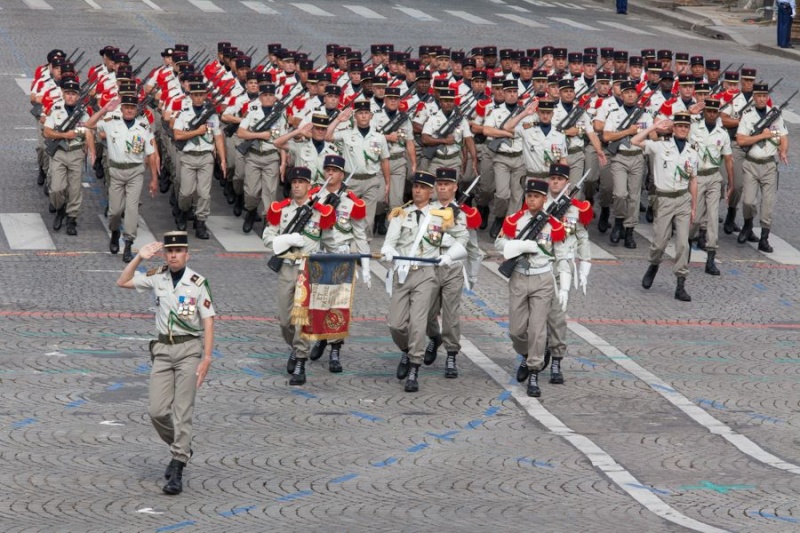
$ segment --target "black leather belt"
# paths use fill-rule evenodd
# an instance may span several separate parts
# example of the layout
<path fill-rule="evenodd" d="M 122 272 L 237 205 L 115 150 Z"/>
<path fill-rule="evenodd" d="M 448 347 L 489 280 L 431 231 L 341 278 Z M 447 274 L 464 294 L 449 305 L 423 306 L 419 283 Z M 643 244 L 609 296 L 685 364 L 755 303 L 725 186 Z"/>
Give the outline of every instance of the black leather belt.
<path fill-rule="evenodd" d="M 158 342 L 163 344 L 167 344 L 171 345 L 180 344 L 194 340 L 199 339 L 199 337 L 191 335 L 172 335 L 158 334 Z"/>

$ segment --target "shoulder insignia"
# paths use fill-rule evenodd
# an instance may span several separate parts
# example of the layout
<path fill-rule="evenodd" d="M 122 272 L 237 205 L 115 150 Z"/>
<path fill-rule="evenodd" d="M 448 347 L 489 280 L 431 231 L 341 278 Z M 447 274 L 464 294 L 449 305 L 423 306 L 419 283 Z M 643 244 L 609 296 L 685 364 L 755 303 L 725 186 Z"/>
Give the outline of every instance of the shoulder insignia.
<path fill-rule="evenodd" d="M 272 202 L 266 216 L 268 223 L 273 226 L 279 226 L 281 217 L 281 213 L 282 209 L 289 205 L 291 199 L 287 198 L 280 202 L 276 201 Z"/>
<path fill-rule="evenodd" d="M 522 124 L 523 129 L 529 129 L 534 126 L 532 122 L 526 122 Z"/>
<path fill-rule="evenodd" d="M 560 242 L 566 239 L 566 232 L 564 227 L 562 223 L 557 219 L 551 216 L 550 215 L 548 223 L 549 223 L 551 227 L 551 240 L 554 242 Z"/>
<path fill-rule="evenodd" d="M 193 283 L 198 286 L 202 286 L 205 282 L 205 278 L 198 274 L 196 273 L 191 276 L 190 281 Z"/>
<path fill-rule="evenodd" d="M 335 211 L 332 205 L 315 202 L 313 208 L 321 214 L 322 217 L 328 217 Z"/>
<path fill-rule="evenodd" d="M 347 197 L 353 202 L 353 207 L 350 214 L 350 219 L 360 220 L 365 218 L 366 214 L 366 205 L 364 201 L 355 194 L 352 190 L 347 190 Z"/>
<path fill-rule="evenodd" d="M 526 209 L 522 208 L 516 213 L 512 215 L 506 217 L 504 221 L 502 231 L 504 235 L 508 238 L 513 239 L 516 237 L 516 227 L 519 220 L 523 215 Z"/>
<path fill-rule="evenodd" d="M 387 218 L 389 221 L 397 217 L 404 218 L 407 214 L 405 210 L 406 207 L 412 204 L 412 200 L 401 206 L 396 207 L 392 209 Z"/>
<path fill-rule="evenodd" d="M 583 201 L 573 198 L 571 201 L 572 205 L 578 209 L 579 213 L 579 222 L 583 225 L 588 227 L 592 220 L 593 216 L 592 204 L 587 201 Z"/>
<path fill-rule="evenodd" d="M 159 267 L 155 267 L 147 271 L 146 274 L 148 276 L 152 276 L 158 274 L 163 273 L 167 271 L 168 267 L 167 265 L 162 265 Z"/>

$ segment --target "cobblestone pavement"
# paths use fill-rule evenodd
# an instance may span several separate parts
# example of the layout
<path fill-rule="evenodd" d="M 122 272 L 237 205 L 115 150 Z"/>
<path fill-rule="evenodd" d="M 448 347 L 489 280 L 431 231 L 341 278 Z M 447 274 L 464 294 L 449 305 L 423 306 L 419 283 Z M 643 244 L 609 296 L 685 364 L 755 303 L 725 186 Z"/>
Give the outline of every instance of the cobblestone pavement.
<path fill-rule="evenodd" d="M 208 382 L 199 391 L 193 459 L 187 470 L 185 492 L 174 499 L 161 494 L 163 469 L 169 458 L 145 414 L 149 365 L 146 346 L 153 333 L 152 300 L 114 287 L 122 263 L 107 253 L 107 236 L 101 222 L 103 191 L 88 175 L 77 238 L 50 231 L 54 250 L 21 250 L 0 236 L 0 455 L 0 530 L 5 531 L 289 531 L 314 529 L 340 531 L 478 531 L 494 528 L 512 531 L 787 531 L 799 526 L 800 455 L 796 445 L 800 329 L 797 266 L 770 258 L 723 235 L 719 254 L 723 276 L 712 279 L 693 263 L 688 288 L 694 300 L 690 305 L 673 300 L 674 279 L 667 262 L 648 293 L 638 285 L 646 267 L 647 240 L 640 235 L 638 250 L 617 249 L 592 227 L 592 240 L 610 256 L 594 265 L 587 296 L 573 293 L 565 386 L 544 385 L 541 401 L 529 400 L 510 378 L 517 361 L 507 337 L 507 289 L 490 257 L 473 292 L 464 292 L 460 379 L 444 380 L 442 359 L 422 370 L 420 394 L 407 395 L 393 375 L 398 356 L 386 326 L 387 295 L 377 285 L 369 292 L 358 286 L 352 332 L 343 352 L 344 373 L 330 375 L 323 360 L 311 364 L 307 386 L 290 388 L 284 371 L 286 353 L 274 315 L 273 274 L 265 268 L 265 254 L 231 252 L 221 238 L 192 243 L 192 267 L 210 278 L 218 314 L 215 356 Z M 660 21 L 633 15 L 624 20 L 647 35 L 606 26 L 600 31 L 581 30 L 553 18 L 594 26 L 621 20 L 592 2 L 553 3 L 467 0 L 456 5 L 404 2 L 402 7 L 428 13 L 440 22 L 416 22 L 394 7 L 366 0 L 358 4 L 386 17 L 366 23 L 334 1 L 316 0 L 311 4 L 335 16 L 318 16 L 287 3 L 258 3 L 279 12 L 272 17 L 255 13 L 242 2 L 214 1 L 225 13 L 202 12 L 194 1 L 154 0 L 159 12 L 138 1 L 47 2 L 54 10 L 29 9 L 36 1 L 8 0 L 0 13 L 0 112 L 6 125 L 0 133 L 0 213 L 38 213 L 48 225 L 51 217 L 35 180 L 31 120 L 18 83 L 51 47 L 98 49 L 110 41 L 142 45 L 142 58 L 180 40 L 198 49 L 224 37 L 243 42 L 287 41 L 313 51 L 329 41 L 393 41 L 403 46 L 436 40 L 446 44 L 550 42 L 576 48 L 600 43 L 632 50 L 643 47 L 701 50 L 726 62 L 749 62 L 771 81 L 783 75 L 783 61 L 724 43 L 655 30 Z M 799 248 L 795 147 L 782 177 L 774 229 L 790 248 Z M 164 197 L 143 200 L 142 215 L 156 236 L 171 228 Z M 446 16 L 445 10 L 465 12 L 494 24 L 479 24 Z M 545 26 L 537 29 L 501 16 L 514 13 Z M 212 214 L 229 212 L 216 189 Z M 786 79 L 777 100 L 796 89 L 797 79 Z"/>

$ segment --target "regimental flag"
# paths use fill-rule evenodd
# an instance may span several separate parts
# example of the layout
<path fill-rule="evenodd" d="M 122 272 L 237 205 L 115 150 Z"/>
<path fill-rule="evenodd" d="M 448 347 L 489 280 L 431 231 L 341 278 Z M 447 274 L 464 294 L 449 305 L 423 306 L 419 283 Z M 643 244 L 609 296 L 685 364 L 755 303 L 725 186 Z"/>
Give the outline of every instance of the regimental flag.
<path fill-rule="evenodd" d="M 295 292 L 294 305 L 291 315 L 293 325 L 302 326 L 301 335 L 304 339 L 313 341 L 320 340 L 335 341 L 345 339 L 349 334 L 349 327 L 354 291 L 356 267 L 360 256 L 356 254 L 320 254 L 308 256 L 299 270 Z"/>

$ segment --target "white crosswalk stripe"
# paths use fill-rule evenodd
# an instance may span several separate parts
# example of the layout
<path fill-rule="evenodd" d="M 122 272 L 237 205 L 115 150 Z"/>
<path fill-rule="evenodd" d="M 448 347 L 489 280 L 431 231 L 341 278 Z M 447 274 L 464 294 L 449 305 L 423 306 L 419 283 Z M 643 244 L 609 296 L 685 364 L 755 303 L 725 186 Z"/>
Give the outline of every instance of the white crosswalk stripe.
<path fill-rule="evenodd" d="M 770 233 L 769 242 L 774 251 L 771 253 L 760 252 L 766 257 L 784 265 L 800 265 L 800 252 L 784 240 L 772 233 Z M 761 228 L 755 226 L 753 230 L 756 236 L 760 236 Z M 749 243 L 753 248 L 757 250 L 758 243 Z"/>
<path fill-rule="evenodd" d="M 536 28 L 545 28 L 548 26 L 535 21 L 528 18 L 517 15 L 511 14 L 502 14 L 498 13 L 497 16 L 522 24 L 529 27 Z"/>
<path fill-rule="evenodd" d="M 554 7 L 553 5 L 547 2 L 542 1 L 538 0 L 523 0 L 528 3 L 538 7 Z"/>
<path fill-rule="evenodd" d="M 244 234 L 242 230 L 242 219 L 238 217 L 228 216 L 208 216 L 206 223 L 207 227 L 213 235 L 228 252 L 267 252 L 258 232 L 252 232 L 248 234 Z M 261 228 L 257 224 L 256 228 Z"/>
<path fill-rule="evenodd" d="M 0 226 L 2 226 L 4 233 L 11 249 L 16 250 L 55 250 L 56 247 L 48 231 L 47 227 L 39 213 L 5 213 L 0 215 Z"/>
<path fill-rule="evenodd" d="M 687 31 L 667 26 L 649 26 L 650 28 L 672 35 L 678 36 L 687 39 L 694 40 L 698 40 L 705 41 L 709 39 Z"/>
<path fill-rule="evenodd" d="M 94 0 L 84 0 L 91 8 L 97 10 L 102 9 L 102 7 Z"/>
<path fill-rule="evenodd" d="M 520 6 L 510 5 L 507 6 L 507 8 L 514 10 L 519 12 L 530 13 L 530 10 Z"/>
<path fill-rule="evenodd" d="M 261 2 L 255 1 L 242 1 L 242 4 L 254 11 L 261 14 L 272 15 L 278 15 L 279 12 L 265 5 Z"/>
<path fill-rule="evenodd" d="M 592 259 L 603 260 L 616 260 L 617 258 L 613 255 L 608 252 L 603 248 L 594 242 L 590 240 L 590 245 L 591 255 Z"/>
<path fill-rule="evenodd" d="M 137 236 L 135 241 L 136 249 L 137 251 L 140 245 L 144 245 L 158 240 L 148 227 L 141 215 L 139 217 L 139 222 L 137 230 Z M 98 216 L 108 236 L 111 237 L 111 231 L 108 225 L 108 220 L 104 215 L 100 214 Z M 123 250 L 125 243 L 121 234 L 119 241 L 120 250 Z M 124 218 L 120 229 L 121 233 L 124 229 Z"/>
<path fill-rule="evenodd" d="M 581 6 L 574 4 L 571 3 L 553 2 L 554 5 L 560 7 L 577 10 L 585 10 L 585 8 Z"/>
<path fill-rule="evenodd" d="M 209 0 L 188 0 L 191 4 L 195 5 L 199 9 L 208 13 L 222 13 L 225 11 Z"/>
<path fill-rule="evenodd" d="M 343 7 L 365 18 L 372 19 L 385 19 L 386 17 L 368 8 L 363 6 L 353 5 L 343 5 Z"/>
<path fill-rule="evenodd" d="M 800 115 L 797 114 L 787 109 L 783 109 L 782 114 L 783 118 L 786 123 L 795 124 L 800 124 Z"/>
<path fill-rule="evenodd" d="M 24 2 L 29 8 L 39 10 L 52 10 L 53 8 L 44 0 L 23 0 Z"/>
<path fill-rule="evenodd" d="M 600 31 L 600 29 L 581 23 L 574 21 L 570 19 L 557 17 L 549 17 L 549 19 L 569 26 L 588 31 Z"/>
<path fill-rule="evenodd" d="M 485 18 L 470 14 L 464 11 L 454 10 L 445 10 L 445 12 L 449 14 L 475 24 L 484 25 L 493 25 L 496 23 L 486 20 Z"/>
<path fill-rule="evenodd" d="M 329 17 L 334 17 L 335 15 L 320 8 L 312 4 L 304 3 L 292 3 L 293 6 L 305 12 L 316 16 Z"/>
<path fill-rule="evenodd" d="M 156 4 L 153 0 L 142 0 L 142 2 L 152 9 L 156 11 L 163 11 L 163 9 Z"/>
<path fill-rule="evenodd" d="M 440 20 L 420 10 L 413 8 L 409 8 L 401 6 L 397 6 L 392 9 L 400 11 L 413 18 L 419 21 L 430 22 L 436 22 Z"/>
<path fill-rule="evenodd" d="M 654 226 L 651 224 L 640 224 L 635 227 L 635 232 L 647 239 L 649 242 L 653 242 L 655 237 L 654 230 Z M 691 251 L 691 255 L 690 260 L 693 262 L 705 262 L 707 258 L 707 255 L 705 251 L 693 248 Z M 676 253 L 675 248 L 674 239 L 671 239 L 664 252 L 669 258 L 675 258 Z"/>
<path fill-rule="evenodd" d="M 632 26 L 621 23 L 615 22 L 602 21 L 598 21 L 599 23 L 604 25 L 631 33 L 641 35 L 653 35 L 652 33 L 636 28 Z"/>
<path fill-rule="evenodd" d="M 30 95 L 31 85 L 32 81 L 33 83 L 33 78 L 16 78 L 15 81 L 17 84 L 26 95 Z"/>

